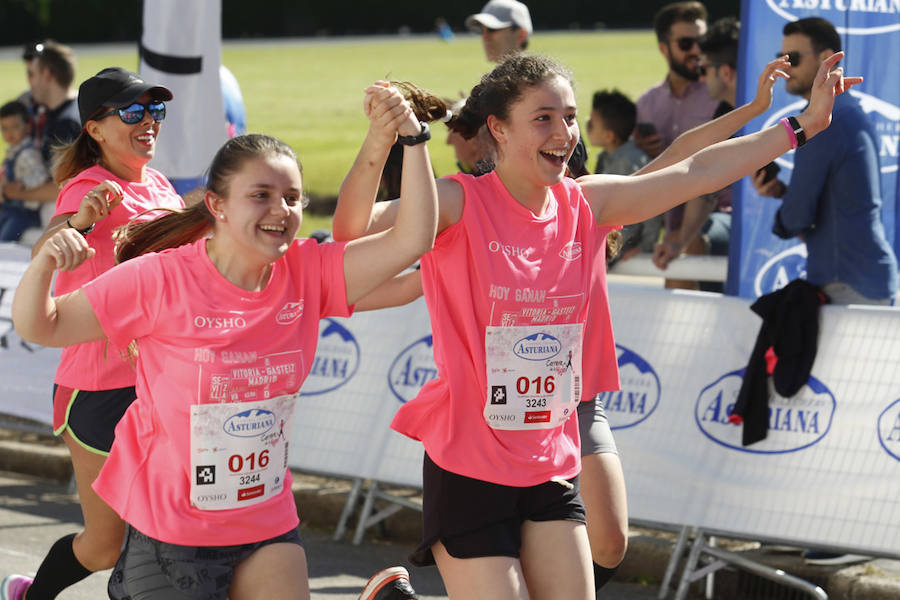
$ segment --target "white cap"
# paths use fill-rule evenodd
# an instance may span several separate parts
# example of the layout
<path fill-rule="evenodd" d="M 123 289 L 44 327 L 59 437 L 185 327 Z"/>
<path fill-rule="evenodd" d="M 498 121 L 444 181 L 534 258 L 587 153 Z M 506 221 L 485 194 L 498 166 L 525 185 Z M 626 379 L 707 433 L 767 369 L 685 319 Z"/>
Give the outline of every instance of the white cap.
<path fill-rule="evenodd" d="M 530 35 L 533 31 L 532 23 L 528 7 L 524 4 L 515 0 L 491 0 L 483 7 L 481 12 L 470 16 L 466 20 L 465 24 L 468 29 L 479 33 L 482 25 L 488 29 L 496 30 L 516 26 L 525 30 Z"/>

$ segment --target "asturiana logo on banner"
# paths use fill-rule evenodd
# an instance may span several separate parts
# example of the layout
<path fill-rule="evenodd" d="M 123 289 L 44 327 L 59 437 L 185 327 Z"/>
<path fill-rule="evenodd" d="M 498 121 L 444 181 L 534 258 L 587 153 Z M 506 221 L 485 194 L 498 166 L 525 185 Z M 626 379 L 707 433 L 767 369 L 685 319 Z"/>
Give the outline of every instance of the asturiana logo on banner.
<path fill-rule="evenodd" d="M 415 397 L 423 386 L 429 381 L 437 377 L 437 370 L 433 360 L 433 336 L 429 334 L 411 344 L 401 351 L 392 363 L 388 373 L 389 386 L 392 392 L 400 402 L 404 403 Z"/>
<path fill-rule="evenodd" d="M 856 90 L 850 90 L 850 94 L 858 99 L 861 108 L 873 124 L 875 129 L 877 149 L 881 165 L 882 174 L 897 172 L 898 147 L 900 143 L 900 108 L 875 96 Z M 773 113 L 764 123 L 762 129 L 768 128 L 779 122 L 782 117 L 800 112 L 806 107 L 806 100 L 801 100 L 790 104 Z M 787 169 L 793 169 L 794 150 L 775 159 L 778 164 Z M 900 0 L 893 0 L 899 4 Z"/>
<path fill-rule="evenodd" d="M 887 453 L 900 462 L 900 398 L 893 402 L 879 415 L 878 424 L 878 433 L 879 441 Z"/>
<path fill-rule="evenodd" d="M 262 435 L 269 431 L 275 425 L 275 416 L 272 412 L 261 409 L 250 409 L 234 414 L 226 420 L 223 426 L 224 431 L 229 435 L 236 437 L 257 437 Z"/>
<path fill-rule="evenodd" d="M 558 354 L 561 350 L 562 346 L 560 341 L 552 335 L 543 332 L 539 332 L 523 338 L 517 341 L 513 346 L 513 353 L 517 356 L 526 360 L 541 361 L 552 358 Z"/>
<path fill-rule="evenodd" d="M 805 244 L 801 243 L 791 247 L 777 254 L 764 263 L 757 273 L 754 282 L 754 293 L 759 296 L 781 289 L 794 279 L 806 279 L 807 249 Z"/>
<path fill-rule="evenodd" d="M 311 369 L 301 390 L 301 395 L 315 395 L 332 391 L 342 386 L 354 376 L 359 366 L 360 358 L 360 349 L 357 341 L 350 331 L 340 323 L 333 319 L 327 318 L 320 321 L 319 341 Z"/>
<path fill-rule="evenodd" d="M 611 429 L 623 429 L 637 425 L 649 417 L 659 405 L 661 394 L 661 387 L 658 375 L 649 363 L 634 351 L 617 344 L 618 362 L 621 386 L 620 390 L 600 393 L 600 399 L 610 425 Z"/>
<path fill-rule="evenodd" d="M 900 30 L 900 22 L 895 18 L 885 17 L 885 15 L 897 15 L 900 11 L 900 0 L 765 0 L 773 12 L 790 21 L 813 16 L 819 16 L 834 22 L 838 33 L 852 35 L 876 35 Z M 845 22 L 849 11 L 850 25 L 844 26 L 839 24 Z"/>
<path fill-rule="evenodd" d="M 724 375 L 703 389 L 699 395 L 695 407 L 695 421 L 702 433 L 716 443 L 729 448 L 749 453 L 776 454 L 792 452 L 807 448 L 821 441 L 830 429 L 836 406 L 835 398 L 829 389 L 818 379 L 811 377 L 799 392 L 791 398 L 782 398 L 770 388 L 768 433 L 766 439 L 747 447 L 742 446 L 742 426 L 731 424 L 729 417 L 733 410 L 743 380 L 744 368 Z"/>

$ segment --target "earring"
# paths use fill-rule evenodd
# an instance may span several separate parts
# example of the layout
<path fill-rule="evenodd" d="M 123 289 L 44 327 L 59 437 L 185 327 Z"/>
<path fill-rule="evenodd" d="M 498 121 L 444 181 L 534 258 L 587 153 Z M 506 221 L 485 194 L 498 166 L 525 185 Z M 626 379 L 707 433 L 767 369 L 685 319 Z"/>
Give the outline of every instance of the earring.
<path fill-rule="evenodd" d="M 224 221 L 226 217 L 225 216 L 223 213 L 220 213 L 218 216 L 218 217 L 220 220 Z"/>

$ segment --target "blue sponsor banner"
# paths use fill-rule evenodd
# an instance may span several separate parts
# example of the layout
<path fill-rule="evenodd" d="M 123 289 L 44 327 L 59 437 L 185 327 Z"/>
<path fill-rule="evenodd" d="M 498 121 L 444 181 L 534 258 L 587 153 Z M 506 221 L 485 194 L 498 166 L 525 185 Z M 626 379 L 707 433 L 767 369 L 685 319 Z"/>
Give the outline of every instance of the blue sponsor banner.
<path fill-rule="evenodd" d="M 757 79 L 762 70 L 781 48 L 782 30 L 787 22 L 813 16 L 825 18 L 834 24 L 841 36 L 846 57 L 843 63 L 846 73 L 864 76 L 865 82 L 851 91 L 875 125 L 882 178 L 883 219 L 888 239 L 897 254 L 900 249 L 900 221 L 895 217 L 900 196 L 900 179 L 898 175 L 898 140 L 900 136 L 900 69 L 896 63 L 900 52 L 900 0 L 743 0 L 742 5 L 742 22 L 739 58 L 738 105 L 747 102 L 755 95 Z M 781 200 L 757 196 L 749 177 L 734 186 L 734 208 L 727 289 L 728 293 L 751 298 L 774 291 L 793 279 L 805 276 L 806 248 L 799 239 L 782 240 L 771 233 L 775 213 Z M 783 81 L 776 84 L 772 109 L 747 125 L 743 133 L 754 132 L 777 123 L 780 118 L 800 112 L 806 104 L 803 99 L 785 92 Z M 793 151 L 776 160 L 781 168 L 779 176 L 785 183 L 789 182 L 793 166 Z"/>

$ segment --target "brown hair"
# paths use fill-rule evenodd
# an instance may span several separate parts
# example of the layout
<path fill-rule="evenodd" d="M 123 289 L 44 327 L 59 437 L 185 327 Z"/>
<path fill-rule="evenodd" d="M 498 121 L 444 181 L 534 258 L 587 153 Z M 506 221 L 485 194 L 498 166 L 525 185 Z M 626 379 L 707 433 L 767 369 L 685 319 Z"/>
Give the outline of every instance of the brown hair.
<path fill-rule="evenodd" d="M 522 95 L 527 88 L 536 86 L 555 77 L 562 77 L 572 84 L 572 78 L 569 71 L 557 63 L 546 57 L 526 54 L 516 54 L 508 57 L 499 64 L 490 72 L 484 75 L 469 95 L 464 106 L 451 125 L 453 129 L 467 139 L 473 138 L 491 115 L 503 120 L 508 118 L 510 108 Z"/>
<path fill-rule="evenodd" d="M 667 42 L 671 28 L 675 23 L 682 22 L 692 23 L 698 20 L 707 21 L 707 9 L 700 1 L 688 0 L 665 5 L 656 14 L 654 18 L 654 29 L 659 42 Z"/>
<path fill-rule="evenodd" d="M 41 43 L 33 45 L 33 56 L 22 55 L 27 60 L 35 60 L 40 68 L 49 70 L 54 80 L 62 87 L 68 89 L 74 80 L 75 70 L 75 55 L 70 47 L 48 39 Z"/>

